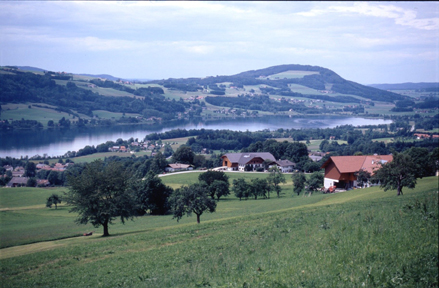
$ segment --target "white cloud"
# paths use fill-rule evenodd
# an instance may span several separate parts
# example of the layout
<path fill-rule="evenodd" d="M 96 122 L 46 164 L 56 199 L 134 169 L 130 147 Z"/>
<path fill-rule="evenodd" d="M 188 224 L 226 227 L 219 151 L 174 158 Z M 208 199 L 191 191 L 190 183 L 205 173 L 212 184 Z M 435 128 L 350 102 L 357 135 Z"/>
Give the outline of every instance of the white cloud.
<path fill-rule="evenodd" d="M 311 9 L 310 11 L 301 12 L 295 13 L 298 15 L 308 17 L 316 17 L 331 13 L 357 14 L 381 18 L 394 19 L 394 22 L 399 25 L 408 26 L 416 29 L 429 30 L 434 30 L 439 29 L 439 17 L 418 19 L 415 11 L 410 10 L 395 6 L 395 5 L 371 3 L 365 2 L 354 2 L 356 3 L 343 5 L 333 5 L 328 7 Z M 438 2 L 429 3 L 438 9 Z"/>

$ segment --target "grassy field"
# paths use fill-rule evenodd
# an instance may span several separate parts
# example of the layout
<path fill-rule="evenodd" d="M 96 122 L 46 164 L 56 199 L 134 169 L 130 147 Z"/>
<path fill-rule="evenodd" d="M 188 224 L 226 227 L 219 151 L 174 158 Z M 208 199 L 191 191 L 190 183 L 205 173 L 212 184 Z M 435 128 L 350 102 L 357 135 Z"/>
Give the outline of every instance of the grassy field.
<path fill-rule="evenodd" d="M 67 113 L 63 112 L 59 112 L 53 109 L 43 108 L 32 106 L 33 103 L 27 103 L 25 104 L 10 104 L 2 105 L 2 111 L 1 118 L 11 120 L 21 120 L 23 117 L 27 120 L 35 120 L 41 123 L 46 126 L 49 120 L 53 120 L 56 123 L 62 118 L 68 119 L 73 122 L 73 116 Z M 45 104 L 37 103 L 37 104 L 45 106 L 51 106 Z M 32 108 L 27 108 L 30 104 Z M 85 116 L 84 118 L 90 118 Z"/>
<path fill-rule="evenodd" d="M 298 78 L 302 78 L 305 76 L 310 75 L 319 74 L 319 72 L 311 71 L 286 71 L 281 73 L 270 75 L 267 78 L 271 79 L 269 80 L 285 79 Z"/>
<path fill-rule="evenodd" d="M 98 235 L 61 239 L 0 249 L 0 273 L 3 287 L 242 287 L 438 287 L 438 264 L 438 186 L 437 177 L 420 179 L 415 190 L 405 190 L 404 196 L 396 197 L 396 191 L 384 192 L 376 187 L 329 195 L 317 194 L 310 197 L 293 196 L 287 192 L 282 198 L 240 201 L 232 196 L 218 203 L 217 213 L 202 215 L 200 224 L 196 224 L 195 217 L 185 217 L 178 224 L 171 216 L 141 217 L 125 225 L 117 224 L 109 228 L 113 237 L 103 238 Z M 45 208 L 20 209 L 37 203 L 30 196 L 32 190 L 17 189 L 0 189 L 2 197 L 2 207 L 16 207 L 15 213 L 27 211 L 20 219 L 4 218 L 5 214 L 13 211 L 2 211 L 2 234 L 19 234 L 22 239 L 31 226 L 27 222 L 44 214 L 54 213 L 51 217 L 39 218 L 41 233 L 49 233 L 50 227 L 54 230 L 62 230 L 74 217 L 63 207 L 58 210 Z M 162 178 L 175 184 L 186 180 L 181 174 Z M 20 207 L 18 199 L 21 192 L 26 194 Z M 4 225 L 8 221 L 15 229 L 4 230 Z M 38 192 L 45 202 L 46 192 Z M 83 231 L 88 231 L 86 226 L 78 226 Z M 3 205 L 3 196 L 9 199 Z"/>

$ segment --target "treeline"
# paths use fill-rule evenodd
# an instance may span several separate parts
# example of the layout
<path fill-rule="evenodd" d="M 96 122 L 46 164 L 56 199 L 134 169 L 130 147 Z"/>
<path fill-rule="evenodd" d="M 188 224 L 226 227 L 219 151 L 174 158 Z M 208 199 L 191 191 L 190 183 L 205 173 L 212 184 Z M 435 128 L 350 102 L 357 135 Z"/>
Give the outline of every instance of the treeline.
<path fill-rule="evenodd" d="M 245 132 L 226 130 L 204 130 L 204 133 L 201 133 L 194 137 L 189 138 L 186 145 L 191 147 L 194 152 L 200 152 L 204 148 L 211 150 L 233 150 L 238 151 L 248 146 L 252 143 L 265 140 L 267 135 L 262 135 L 265 133 L 257 133 Z"/>
<path fill-rule="evenodd" d="M 395 102 L 395 107 L 394 107 L 389 111 L 396 112 L 410 112 L 414 110 L 415 109 L 439 109 L 439 98 L 435 97 L 429 97 L 424 100 L 424 101 L 416 103 L 412 100 L 406 99 L 408 100 L 403 100 Z"/>
<path fill-rule="evenodd" d="M 254 110 L 275 112 L 280 111 L 288 111 L 291 109 L 303 112 L 308 109 L 305 105 L 301 103 L 295 104 L 290 103 L 284 99 L 279 102 L 271 99 L 267 96 L 261 95 L 252 96 L 246 95 L 242 95 L 238 97 L 220 97 L 222 96 L 213 97 L 207 96 L 204 100 L 208 103 L 217 106 L 229 107 L 234 108 Z"/>

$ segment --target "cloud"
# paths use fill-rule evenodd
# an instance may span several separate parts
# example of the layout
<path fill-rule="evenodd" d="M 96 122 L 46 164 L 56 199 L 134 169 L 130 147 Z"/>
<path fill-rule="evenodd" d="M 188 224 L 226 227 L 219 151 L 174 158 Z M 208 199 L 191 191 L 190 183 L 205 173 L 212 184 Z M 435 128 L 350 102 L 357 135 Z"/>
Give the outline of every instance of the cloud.
<path fill-rule="evenodd" d="M 335 5 L 324 8 L 316 8 L 309 11 L 295 13 L 298 15 L 308 17 L 316 17 L 332 13 L 357 14 L 381 18 L 393 19 L 396 25 L 408 26 L 416 29 L 427 30 L 434 30 L 439 29 L 439 17 L 429 18 L 417 19 L 417 12 L 392 5 L 362 2 L 357 2 L 352 5 Z M 435 1 L 432 5 L 438 5 Z"/>

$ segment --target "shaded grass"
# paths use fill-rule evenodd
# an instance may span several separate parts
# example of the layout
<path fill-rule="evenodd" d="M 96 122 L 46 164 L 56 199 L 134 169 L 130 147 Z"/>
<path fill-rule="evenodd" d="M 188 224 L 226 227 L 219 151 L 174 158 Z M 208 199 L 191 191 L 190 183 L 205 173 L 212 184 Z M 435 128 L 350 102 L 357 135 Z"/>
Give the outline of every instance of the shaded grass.
<path fill-rule="evenodd" d="M 436 287 L 438 283 L 437 258 L 438 243 L 437 178 L 421 179 L 416 189 L 407 191 L 403 197 L 396 197 L 394 193 L 384 192 L 374 188 L 331 195 L 314 195 L 321 197 L 318 201 L 283 210 L 262 213 L 244 214 L 240 216 L 203 222 L 199 225 L 190 223 L 158 228 L 143 232 L 120 235 L 108 238 L 82 238 L 56 241 L 44 251 L 0 260 L 3 287 L 41 287 L 46 286 L 69 287 L 202 287 L 206 286 L 219 287 Z M 241 204 L 251 205 L 260 202 L 269 203 L 273 200 L 247 201 Z M 297 202 L 319 197 L 291 197 Z"/>

